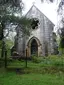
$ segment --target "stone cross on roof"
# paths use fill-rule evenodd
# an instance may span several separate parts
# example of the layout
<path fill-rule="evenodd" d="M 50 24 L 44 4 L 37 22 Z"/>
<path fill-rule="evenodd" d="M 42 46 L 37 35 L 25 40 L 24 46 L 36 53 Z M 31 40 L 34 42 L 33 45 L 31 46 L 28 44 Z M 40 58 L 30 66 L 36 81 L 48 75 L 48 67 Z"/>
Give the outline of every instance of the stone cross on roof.
<path fill-rule="evenodd" d="M 31 3 L 34 5 L 35 5 L 35 2 Z"/>

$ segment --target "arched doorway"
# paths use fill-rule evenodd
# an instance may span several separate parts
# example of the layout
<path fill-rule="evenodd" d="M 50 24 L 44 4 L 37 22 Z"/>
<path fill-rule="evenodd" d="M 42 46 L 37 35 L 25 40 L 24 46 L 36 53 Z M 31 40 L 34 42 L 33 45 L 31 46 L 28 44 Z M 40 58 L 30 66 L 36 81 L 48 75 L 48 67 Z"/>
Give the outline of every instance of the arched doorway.
<path fill-rule="evenodd" d="M 41 44 L 38 38 L 34 37 L 33 37 L 29 39 L 27 43 L 27 49 L 28 57 L 29 57 L 34 54 L 37 54 L 35 55 L 39 56 L 41 52 Z"/>
<path fill-rule="evenodd" d="M 33 39 L 31 43 L 31 55 L 36 54 L 34 55 L 38 55 L 38 45 L 35 39 Z"/>

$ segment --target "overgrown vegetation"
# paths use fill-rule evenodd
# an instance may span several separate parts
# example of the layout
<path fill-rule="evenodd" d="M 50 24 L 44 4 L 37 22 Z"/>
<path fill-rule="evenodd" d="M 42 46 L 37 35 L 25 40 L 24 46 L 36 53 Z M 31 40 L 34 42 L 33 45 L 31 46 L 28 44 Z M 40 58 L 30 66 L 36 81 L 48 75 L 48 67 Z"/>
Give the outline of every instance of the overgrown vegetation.
<path fill-rule="evenodd" d="M 34 84 L 41 85 L 58 85 L 56 84 L 61 85 L 63 85 L 64 83 L 64 55 L 62 56 L 58 56 L 54 55 L 56 56 L 42 57 L 37 57 L 38 61 L 39 60 L 38 64 L 37 62 L 33 62 L 32 60 L 28 60 L 27 67 L 26 69 L 25 66 L 25 60 L 21 60 L 21 61 L 18 60 L 8 59 L 7 63 L 8 65 L 7 64 L 7 69 L 4 68 L 3 65 L 4 64 L 2 60 L 0 60 L 1 61 L 0 64 L 1 65 L 3 66 L 0 66 L 0 84 L 3 85 L 12 85 L 10 84 L 15 85 L 22 85 L 20 84 L 27 85 L 34 85 L 32 84 L 36 85 Z M 37 61 L 36 59 L 34 60 Z"/>
<path fill-rule="evenodd" d="M 27 68 L 25 68 L 26 62 L 25 64 L 25 60 L 21 59 L 20 61 L 16 59 L 16 60 L 13 59 L 9 57 L 7 59 L 7 67 L 5 70 L 4 65 L 4 58 L 1 58 L 0 61 L 0 84 L 3 85 L 12 85 L 10 84 L 15 85 L 21 85 L 19 84 L 28 85 L 34 85 L 32 84 L 36 85 L 34 84 L 41 85 L 54 85 L 58 84 L 59 85 L 63 85 L 64 83 L 64 76 L 63 78 L 64 72 L 64 55 L 61 56 L 57 55 L 54 55 L 46 57 L 41 56 L 43 57 L 32 56 L 32 60 L 28 60 L 27 63 Z"/>
<path fill-rule="evenodd" d="M 56 72 L 60 71 L 64 72 L 64 56 L 63 55 L 61 56 L 55 55 L 55 56 L 41 57 L 34 57 L 36 56 L 32 57 L 32 60 L 27 60 L 27 68 L 29 72 L 31 72 L 30 69 L 34 72 L 35 69 L 37 71 L 38 69 L 38 72 L 44 72 L 42 71 L 49 72 Z M 10 57 L 10 59 L 8 56 L 7 61 L 7 68 L 10 69 L 17 69 L 18 68 L 23 69 L 24 72 L 24 69 L 26 65 L 26 64 L 25 60 L 21 59 L 20 61 L 17 59 L 15 59 L 15 60 Z M 4 58 L 1 58 L 0 61 L 0 67 L 4 66 Z"/>

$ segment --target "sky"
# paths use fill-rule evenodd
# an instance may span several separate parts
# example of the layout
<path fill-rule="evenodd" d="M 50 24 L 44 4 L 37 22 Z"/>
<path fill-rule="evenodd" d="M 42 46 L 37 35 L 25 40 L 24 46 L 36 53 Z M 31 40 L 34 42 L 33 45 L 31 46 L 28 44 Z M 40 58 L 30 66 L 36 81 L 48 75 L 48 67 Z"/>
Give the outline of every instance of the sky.
<path fill-rule="evenodd" d="M 33 4 L 45 15 L 56 25 L 57 23 L 57 17 L 58 19 L 57 15 L 57 11 L 58 3 L 57 2 L 53 3 L 49 3 L 49 4 L 45 2 L 46 3 L 41 3 L 41 0 L 23 0 L 24 4 L 23 14 L 25 15 L 29 10 Z M 60 1 L 61 0 L 59 0 L 59 1 Z"/>

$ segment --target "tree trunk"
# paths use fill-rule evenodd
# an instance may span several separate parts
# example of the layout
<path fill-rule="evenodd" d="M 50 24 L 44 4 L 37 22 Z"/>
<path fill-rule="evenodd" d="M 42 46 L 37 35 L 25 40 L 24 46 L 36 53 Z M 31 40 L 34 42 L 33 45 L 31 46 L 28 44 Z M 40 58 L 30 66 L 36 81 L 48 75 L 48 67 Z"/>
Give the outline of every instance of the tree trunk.
<path fill-rule="evenodd" d="M 4 36 L 4 27 L 5 29 L 4 21 L 1 22 L 2 28 L 2 46 L 1 57 L 4 57 L 4 53 L 5 47 Z"/>
<path fill-rule="evenodd" d="M 2 48 L 1 53 L 1 57 L 4 57 L 4 52 L 5 48 L 4 50 L 5 44 L 3 40 L 2 42 Z"/>

